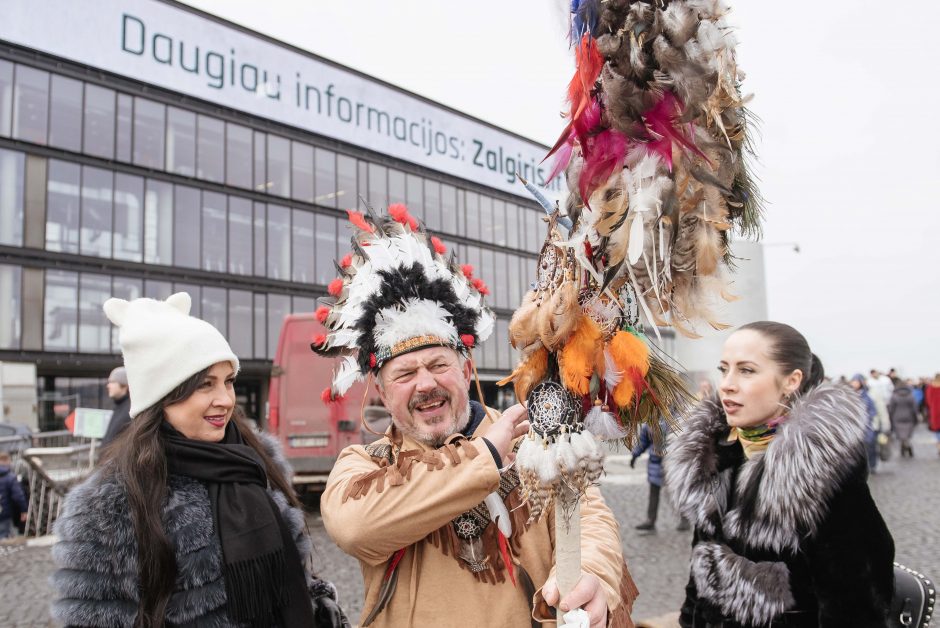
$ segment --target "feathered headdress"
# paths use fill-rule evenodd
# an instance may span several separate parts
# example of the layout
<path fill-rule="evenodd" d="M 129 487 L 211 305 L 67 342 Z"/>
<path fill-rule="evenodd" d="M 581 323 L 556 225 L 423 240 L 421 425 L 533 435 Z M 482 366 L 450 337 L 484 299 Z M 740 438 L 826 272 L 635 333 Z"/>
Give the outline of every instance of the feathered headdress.
<path fill-rule="evenodd" d="M 458 266 L 453 255 L 448 258 L 445 246 L 438 238 L 423 231 L 404 205 L 394 204 L 388 207 L 388 216 L 380 218 L 348 210 L 349 220 L 355 232 L 351 240 L 352 250 L 339 264 L 341 275 L 327 286 L 330 296 L 322 299 L 316 315 L 329 332 L 313 339 L 310 347 L 319 355 L 343 358 L 334 374 L 331 387 L 322 394 L 325 401 L 334 400 L 344 395 L 351 385 L 379 369 L 389 360 L 405 353 L 431 346 L 447 346 L 464 353 L 490 336 L 495 318 L 483 301 L 488 289 L 481 279 L 474 277 L 470 265 Z"/>

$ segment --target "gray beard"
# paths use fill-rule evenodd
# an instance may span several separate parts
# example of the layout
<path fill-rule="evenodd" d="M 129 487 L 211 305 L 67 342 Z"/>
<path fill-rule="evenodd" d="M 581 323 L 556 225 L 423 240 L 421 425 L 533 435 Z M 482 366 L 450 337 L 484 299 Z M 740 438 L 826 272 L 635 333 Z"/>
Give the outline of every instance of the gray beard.
<path fill-rule="evenodd" d="M 427 437 L 414 428 L 408 427 L 407 428 L 397 424 L 402 433 L 428 446 L 436 449 L 442 446 L 450 436 L 463 430 L 469 423 L 471 409 L 469 401 L 467 399 L 464 409 L 457 418 L 453 429 L 446 434 Z"/>

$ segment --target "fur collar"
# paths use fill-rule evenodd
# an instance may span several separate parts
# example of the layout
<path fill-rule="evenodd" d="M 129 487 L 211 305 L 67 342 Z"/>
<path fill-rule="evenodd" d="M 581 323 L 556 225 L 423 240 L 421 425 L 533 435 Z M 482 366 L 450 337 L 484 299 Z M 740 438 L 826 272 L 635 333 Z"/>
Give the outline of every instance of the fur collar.
<path fill-rule="evenodd" d="M 782 423 L 766 451 L 755 455 L 743 463 L 732 488 L 732 468 L 718 473 L 719 442 L 729 433 L 725 415 L 716 398 L 702 401 L 688 418 L 665 458 L 667 477 L 677 508 L 707 535 L 714 536 L 720 528 L 726 538 L 742 540 L 751 547 L 779 552 L 797 550 L 801 539 L 813 535 L 828 509 L 828 502 L 847 478 L 865 464 L 865 412 L 860 397 L 846 387 L 824 383 L 796 399 L 787 420 Z M 731 490 L 736 490 L 736 506 L 726 513 L 726 502 Z"/>

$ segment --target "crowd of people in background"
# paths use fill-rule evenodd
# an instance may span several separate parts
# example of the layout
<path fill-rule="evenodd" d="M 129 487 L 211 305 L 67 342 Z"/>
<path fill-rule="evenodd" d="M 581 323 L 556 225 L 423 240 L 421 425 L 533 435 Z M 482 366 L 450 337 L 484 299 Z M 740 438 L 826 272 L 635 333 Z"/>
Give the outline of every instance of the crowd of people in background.
<path fill-rule="evenodd" d="M 861 397 L 866 407 L 868 422 L 867 444 L 871 471 L 876 472 L 879 460 L 888 460 L 892 453 L 894 440 L 898 443 L 901 458 L 913 458 L 914 452 L 911 442 L 913 433 L 918 423 L 924 422 L 935 435 L 938 455 L 940 455 L 940 372 L 932 378 L 901 378 L 896 369 L 892 368 L 885 373 L 872 368 L 867 377 L 858 372 L 849 379 L 844 376 L 840 378 L 841 382 L 851 386 Z"/>

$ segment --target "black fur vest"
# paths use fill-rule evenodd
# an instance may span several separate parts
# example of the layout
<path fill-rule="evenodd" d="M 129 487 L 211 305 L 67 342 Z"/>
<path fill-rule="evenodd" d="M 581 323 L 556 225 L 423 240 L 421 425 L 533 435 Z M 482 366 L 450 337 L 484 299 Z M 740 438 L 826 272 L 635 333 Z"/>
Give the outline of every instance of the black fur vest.
<path fill-rule="evenodd" d="M 678 509 L 695 525 L 690 578 L 681 618 L 682 626 L 767 627 L 884 627 L 893 587 L 893 541 L 868 491 L 864 409 L 858 396 L 848 388 L 824 384 L 799 397 L 766 450 L 746 459 L 738 442 L 727 443 L 729 428 L 717 399 L 703 401 L 688 419 L 665 457 L 667 481 Z"/>
<path fill-rule="evenodd" d="M 52 551 L 58 569 L 50 579 L 57 598 L 52 604 L 52 616 L 65 625 L 128 628 L 134 624 L 139 605 L 137 547 L 125 490 L 115 478 L 107 478 L 99 471 L 69 492 L 61 515 L 54 526 L 58 541 Z M 168 480 L 168 496 L 163 515 L 164 529 L 175 551 L 178 570 L 175 589 L 169 601 L 166 614 L 167 625 L 174 627 L 227 628 L 232 626 L 226 613 L 226 594 L 222 573 L 222 555 L 220 541 L 214 531 L 208 491 L 203 483 L 188 477 L 170 476 Z M 303 512 L 289 505 L 284 495 L 278 491 L 270 492 L 297 544 L 302 560 L 306 562 L 311 548 L 309 537 L 305 534 Z M 290 470 L 276 441 L 270 436 L 261 434 L 262 443 L 289 478 Z"/>

